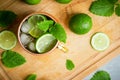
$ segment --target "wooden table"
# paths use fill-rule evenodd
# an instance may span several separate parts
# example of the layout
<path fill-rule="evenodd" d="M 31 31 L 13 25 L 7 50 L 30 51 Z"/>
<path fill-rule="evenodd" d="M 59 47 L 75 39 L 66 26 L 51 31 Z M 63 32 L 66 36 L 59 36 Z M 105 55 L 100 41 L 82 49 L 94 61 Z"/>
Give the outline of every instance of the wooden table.
<path fill-rule="evenodd" d="M 56 0 L 41 0 L 41 3 L 37 5 L 29 5 L 25 4 L 22 0 L 0 0 L 0 10 L 9 10 L 13 11 L 18 15 L 17 19 L 14 23 L 14 24 L 9 27 L 9 29 L 16 33 L 19 25 L 23 18 L 29 14 L 35 12 L 45 12 L 50 14 L 56 18 L 64 27 L 67 33 L 67 43 L 65 44 L 69 50 L 68 53 L 64 53 L 58 49 L 56 49 L 52 52 L 49 54 L 47 54 L 36 56 L 30 54 L 23 49 L 18 42 L 16 46 L 13 50 L 20 53 L 22 55 L 26 58 L 27 62 L 24 64 L 18 67 L 13 68 L 9 68 L 5 67 L 0 61 L 0 71 L 1 77 L 0 75 L 1 80 L 24 80 L 24 78 L 28 75 L 33 73 L 37 74 L 37 80 L 81 80 L 93 71 L 95 70 L 119 54 L 120 54 L 120 17 L 119 17 L 114 14 L 110 17 L 103 17 L 95 15 L 89 12 L 89 7 L 92 1 L 93 0 L 74 0 L 69 4 L 60 4 L 56 2 L 54 1 Z M 68 27 L 68 22 L 70 18 L 73 14 L 77 14 L 78 13 L 85 13 L 92 17 L 93 22 L 93 26 L 91 31 L 88 33 L 84 35 L 77 35 L 70 31 Z M 90 39 L 92 35 L 97 32 L 102 32 L 106 33 L 109 37 L 111 41 L 110 47 L 105 51 L 103 52 L 99 52 L 94 50 L 90 45 Z M 76 68 L 71 71 L 67 70 L 65 66 L 66 59 L 71 59 L 74 63 Z M 1 48 L 0 52 L 1 54 L 3 50 Z"/>

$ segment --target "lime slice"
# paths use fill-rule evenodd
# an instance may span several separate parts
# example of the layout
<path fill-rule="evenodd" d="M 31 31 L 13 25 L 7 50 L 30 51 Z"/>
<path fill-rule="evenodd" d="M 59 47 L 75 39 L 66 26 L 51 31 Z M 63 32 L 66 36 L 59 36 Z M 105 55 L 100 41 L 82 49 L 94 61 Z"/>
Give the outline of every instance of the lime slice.
<path fill-rule="evenodd" d="M 56 45 L 57 41 L 57 39 L 51 34 L 45 34 L 43 35 L 39 38 L 38 39 L 36 43 L 36 50 L 40 53 L 44 53 L 49 51 Z"/>
<path fill-rule="evenodd" d="M 47 20 L 46 16 L 38 14 L 39 15 L 34 15 L 29 18 L 28 19 L 28 23 L 29 23 L 31 27 L 36 27 L 37 25 L 37 23 Z"/>
<path fill-rule="evenodd" d="M 9 50 L 13 48 L 14 47 L 15 47 L 17 40 L 17 39 L 14 33 L 10 31 L 4 30 L 6 31 L 2 31 L 0 34 L 0 48 L 7 50 Z"/>
<path fill-rule="evenodd" d="M 104 33 L 97 33 L 93 35 L 91 39 L 91 44 L 94 49 L 98 51 L 103 51 L 109 47 L 110 41 L 108 36 Z"/>

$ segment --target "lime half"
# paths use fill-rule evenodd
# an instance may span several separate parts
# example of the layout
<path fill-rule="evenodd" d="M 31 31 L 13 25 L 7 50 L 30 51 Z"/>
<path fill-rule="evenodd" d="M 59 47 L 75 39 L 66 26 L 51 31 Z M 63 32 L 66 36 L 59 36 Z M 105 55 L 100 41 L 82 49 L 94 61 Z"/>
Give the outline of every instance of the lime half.
<path fill-rule="evenodd" d="M 15 47 L 17 40 L 17 39 L 14 33 L 10 31 L 4 30 L 6 31 L 2 31 L 0 34 L 0 48 L 7 50 L 9 50 L 13 48 L 14 47 Z"/>
<path fill-rule="evenodd" d="M 92 36 L 91 40 L 91 44 L 94 49 L 98 51 L 103 51 L 109 47 L 110 41 L 108 36 L 104 33 L 100 33 L 102 32 L 98 33 L 97 33 Z"/>
<path fill-rule="evenodd" d="M 53 47 L 54 49 L 55 44 L 56 46 L 57 40 L 52 34 L 45 34 L 40 37 L 38 39 L 36 43 L 36 50 L 40 53 L 44 53 L 50 51 Z"/>

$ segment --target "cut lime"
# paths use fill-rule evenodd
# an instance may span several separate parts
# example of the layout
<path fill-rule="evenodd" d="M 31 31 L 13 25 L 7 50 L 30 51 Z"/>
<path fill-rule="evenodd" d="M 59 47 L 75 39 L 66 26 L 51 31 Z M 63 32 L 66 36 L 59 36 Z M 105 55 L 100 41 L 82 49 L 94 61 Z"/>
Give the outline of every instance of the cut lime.
<path fill-rule="evenodd" d="M 15 47 L 17 40 L 17 39 L 14 33 L 10 31 L 4 30 L 6 31 L 2 31 L 0 34 L 0 48 L 7 50 L 9 50 L 13 48 L 14 47 Z"/>
<path fill-rule="evenodd" d="M 32 37 L 37 38 L 41 36 L 44 32 L 42 31 L 37 27 L 33 27 L 29 32 L 29 33 Z"/>
<path fill-rule="evenodd" d="M 44 53 L 49 51 L 56 45 L 57 41 L 57 39 L 51 34 L 47 34 L 49 33 L 43 35 L 39 38 L 38 39 L 36 43 L 36 50 L 40 53 Z"/>
<path fill-rule="evenodd" d="M 110 41 L 108 36 L 104 33 L 97 33 L 93 35 L 91 39 L 91 45 L 95 50 L 99 51 L 103 51 L 109 47 Z"/>
<path fill-rule="evenodd" d="M 37 22 L 38 24 L 39 22 L 47 20 L 46 16 L 38 14 L 39 15 L 34 15 L 29 18 L 28 19 L 28 23 L 29 23 L 31 27 L 36 27 L 37 26 Z"/>
<path fill-rule="evenodd" d="M 89 32 L 91 30 L 92 26 L 92 20 L 90 16 L 86 14 L 82 13 L 78 14 L 77 14 L 72 17 L 69 22 L 69 27 L 74 33 L 79 34 L 85 34 Z"/>

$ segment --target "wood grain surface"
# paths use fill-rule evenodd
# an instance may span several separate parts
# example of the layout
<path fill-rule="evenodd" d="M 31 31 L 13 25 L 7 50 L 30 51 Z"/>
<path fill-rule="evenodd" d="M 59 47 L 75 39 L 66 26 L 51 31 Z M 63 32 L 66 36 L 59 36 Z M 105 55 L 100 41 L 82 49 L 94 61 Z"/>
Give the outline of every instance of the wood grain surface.
<path fill-rule="evenodd" d="M 110 60 L 114 57 L 120 54 L 120 17 L 119 17 L 114 14 L 110 17 L 103 17 L 95 15 L 89 12 L 89 8 L 92 1 L 93 0 L 73 0 L 71 3 L 67 4 L 60 4 L 56 2 L 54 1 L 56 0 L 41 0 L 41 3 L 37 5 L 29 5 L 25 4 L 22 0 L 0 0 L 0 10 L 9 10 L 13 11 L 18 15 L 17 20 L 9 27 L 9 31 L 10 30 L 17 34 L 17 30 L 20 23 L 24 18 L 26 16 L 34 12 L 44 12 L 48 13 L 58 20 L 64 27 L 67 33 L 67 41 L 65 45 L 69 50 L 67 53 L 63 53 L 63 52 L 56 48 L 54 51 L 49 54 L 37 55 L 32 55 L 27 52 L 21 47 L 19 41 L 16 46 L 13 50 L 20 53 L 22 55 L 26 58 L 27 62 L 24 64 L 18 67 L 12 68 L 8 68 L 3 65 L 0 60 L 0 80 L 24 80 L 26 76 L 33 73 L 37 74 L 37 80 L 81 80 L 86 76 Z M 68 26 L 68 22 L 72 15 L 76 14 L 79 13 L 85 13 L 92 17 L 93 22 L 93 26 L 91 31 L 88 33 L 84 35 L 77 35 L 72 32 L 71 31 Z M 109 37 L 111 42 L 109 47 L 106 51 L 102 52 L 95 51 L 90 45 L 90 39 L 92 35 L 97 32 L 102 32 L 106 33 Z M 75 64 L 75 68 L 71 71 L 67 70 L 66 67 L 65 62 L 66 64 L 66 59 L 71 59 L 74 63 Z M 0 49 L 0 53 L 2 53 L 3 49 Z M 1 27 L 0 30 L 2 30 Z"/>

